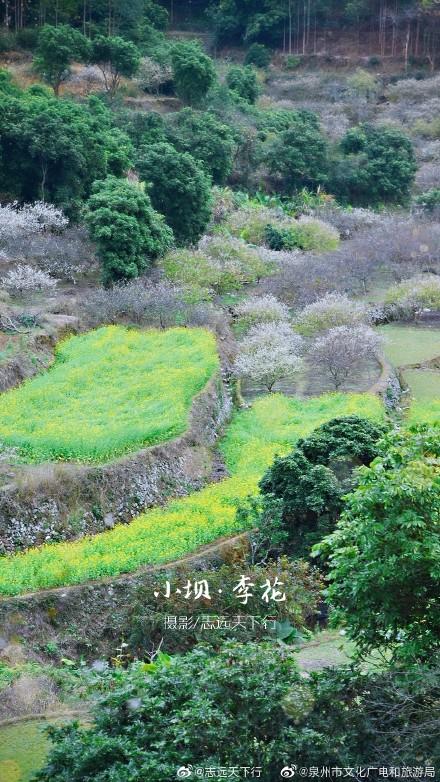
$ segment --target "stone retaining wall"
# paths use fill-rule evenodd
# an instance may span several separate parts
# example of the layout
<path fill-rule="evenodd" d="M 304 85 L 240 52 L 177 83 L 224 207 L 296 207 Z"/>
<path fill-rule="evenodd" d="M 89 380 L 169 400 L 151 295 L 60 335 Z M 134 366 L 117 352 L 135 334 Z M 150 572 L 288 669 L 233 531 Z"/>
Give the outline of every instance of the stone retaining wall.
<path fill-rule="evenodd" d="M 184 495 L 200 487 L 207 481 L 213 479 L 214 469 L 212 447 L 224 422 L 228 419 L 232 406 L 229 392 L 219 372 L 195 398 L 191 410 L 188 431 L 178 438 L 102 465 L 87 465 L 55 463 L 24 466 L 15 472 L 14 481 L 0 489 L 0 554 L 21 550 L 50 541 L 69 540 L 112 528 L 115 524 L 128 522 L 146 508 L 161 504 L 171 497 Z"/>

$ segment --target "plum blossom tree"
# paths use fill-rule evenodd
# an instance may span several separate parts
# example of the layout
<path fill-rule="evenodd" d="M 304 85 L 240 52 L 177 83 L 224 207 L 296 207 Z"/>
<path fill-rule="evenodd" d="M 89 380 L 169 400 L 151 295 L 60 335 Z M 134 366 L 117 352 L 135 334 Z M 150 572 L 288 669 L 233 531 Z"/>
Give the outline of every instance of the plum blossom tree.
<path fill-rule="evenodd" d="M 364 361 L 378 356 L 382 342 L 381 337 L 372 329 L 366 325 L 350 326 L 343 325 L 333 328 L 316 340 L 310 351 L 309 356 L 313 365 L 331 379 L 334 385 L 335 389 L 339 389 L 344 382 L 348 379 L 354 368 Z"/>
<path fill-rule="evenodd" d="M 239 304 L 234 309 L 234 313 L 241 321 L 250 326 L 257 323 L 286 321 L 289 316 L 289 310 L 287 306 L 280 302 L 275 296 L 269 295 L 254 297 L 245 300 Z"/>
<path fill-rule="evenodd" d="M 32 267 L 28 265 L 20 264 L 8 272 L 2 279 L 2 284 L 12 295 L 17 295 L 38 290 L 48 290 L 56 287 L 57 281 L 44 271 Z"/>
<path fill-rule="evenodd" d="M 282 379 L 295 375 L 302 366 L 302 360 L 301 356 L 303 341 L 301 337 L 295 334 L 289 324 L 284 322 L 280 323 L 271 322 L 253 326 L 246 337 L 242 340 L 239 353 L 234 363 L 234 372 L 237 377 L 249 378 L 263 383 L 270 393 L 273 389 L 275 383 Z"/>
<path fill-rule="evenodd" d="M 368 312 L 366 307 L 362 304 L 352 301 L 347 296 L 335 292 L 326 294 L 323 298 L 306 306 L 298 315 L 296 319 L 296 328 L 298 332 L 305 336 L 313 336 L 317 334 L 325 332 L 332 328 L 347 325 L 358 325 L 368 320 Z"/>

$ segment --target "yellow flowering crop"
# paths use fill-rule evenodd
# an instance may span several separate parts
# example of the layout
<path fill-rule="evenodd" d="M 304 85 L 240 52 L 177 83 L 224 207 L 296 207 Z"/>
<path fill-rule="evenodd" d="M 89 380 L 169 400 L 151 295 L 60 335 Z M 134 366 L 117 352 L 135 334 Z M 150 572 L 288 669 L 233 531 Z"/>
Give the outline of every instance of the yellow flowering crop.
<path fill-rule="evenodd" d="M 80 583 L 93 579 L 133 571 L 143 565 L 170 562 L 222 536 L 241 531 L 235 513 L 237 505 L 248 495 L 256 493 L 258 481 L 276 453 L 283 455 L 289 451 L 296 440 L 327 420 L 339 415 L 356 414 L 380 419 L 384 414 L 380 400 L 372 395 L 336 393 L 301 401 L 277 393 L 257 399 L 250 409 L 236 412 L 221 445 L 222 451 L 231 477 L 207 487 L 186 497 L 172 501 L 167 506 L 149 510 L 127 525 L 116 526 L 113 530 L 72 542 L 48 544 L 21 554 L 0 558 L 0 594 L 13 595 L 50 587 Z"/>
<path fill-rule="evenodd" d="M 219 365 L 214 336 L 209 331 L 202 329 L 175 328 L 164 331 L 156 330 L 140 331 L 117 326 L 109 326 L 64 340 L 57 346 L 54 364 L 49 370 L 27 381 L 19 387 L 0 396 L 0 441 L 9 446 L 18 447 L 21 457 L 27 461 L 62 460 L 103 461 L 133 450 L 168 440 L 185 431 L 193 397 L 202 389 Z"/>

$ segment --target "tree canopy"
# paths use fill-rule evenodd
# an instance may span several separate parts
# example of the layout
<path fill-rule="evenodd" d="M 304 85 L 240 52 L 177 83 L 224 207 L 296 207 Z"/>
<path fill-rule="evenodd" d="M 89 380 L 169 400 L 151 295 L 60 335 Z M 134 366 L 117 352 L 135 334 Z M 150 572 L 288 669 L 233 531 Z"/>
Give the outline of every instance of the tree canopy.
<path fill-rule="evenodd" d="M 139 153 L 137 161 L 137 169 L 141 178 L 145 182 L 154 208 L 165 216 L 166 221 L 172 228 L 177 242 L 183 244 L 193 244 L 199 239 L 207 225 L 211 214 L 210 179 L 198 165 L 191 154 L 178 152 L 174 147 L 166 143 L 158 143 L 142 148 Z"/>
<path fill-rule="evenodd" d="M 152 261 L 164 254 L 171 247 L 173 238 L 172 231 L 165 223 L 163 217 L 154 211 L 149 198 L 140 185 L 109 176 L 106 180 L 95 182 L 93 189 L 93 193 L 88 202 L 88 221 L 91 237 L 97 244 L 98 252 L 102 265 L 104 283 L 135 278 L 150 265 Z"/>

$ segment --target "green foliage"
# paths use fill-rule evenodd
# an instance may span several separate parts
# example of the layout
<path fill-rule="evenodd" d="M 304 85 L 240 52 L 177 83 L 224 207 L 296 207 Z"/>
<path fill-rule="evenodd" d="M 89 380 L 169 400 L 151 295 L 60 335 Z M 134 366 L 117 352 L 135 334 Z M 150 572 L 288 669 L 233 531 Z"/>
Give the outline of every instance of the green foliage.
<path fill-rule="evenodd" d="M 271 58 L 271 52 L 269 48 L 263 44 L 253 43 L 248 50 L 245 57 L 245 65 L 253 65 L 259 68 L 266 68 L 270 64 Z"/>
<path fill-rule="evenodd" d="M 285 458 L 277 458 L 260 482 L 262 494 L 267 496 L 267 507 L 263 497 L 263 512 L 259 526 L 264 535 L 265 512 L 269 511 L 267 518 L 272 524 L 274 507 L 273 501 L 281 501 L 280 507 L 282 526 L 287 533 L 284 550 L 297 556 L 309 555 L 312 544 L 317 542 L 332 529 L 342 508 L 342 497 L 351 484 L 353 468 L 363 464 L 369 464 L 378 453 L 376 444 L 384 429 L 379 425 L 357 416 L 333 419 L 316 430 L 305 440 L 299 440 L 294 450 Z"/>
<path fill-rule="evenodd" d="M 104 178 L 109 174 L 120 174 L 130 166 L 131 145 L 126 135 L 112 126 L 111 114 L 97 98 L 91 98 L 88 105 L 81 105 L 69 100 L 57 100 L 41 88 L 6 96 L 0 92 L 0 170 L 2 182 L 2 196 L 5 200 L 30 202 L 43 200 L 62 206 L 71 214 L 90 193 L 93 181 Z"/>
<path fill-rule="evenodd" d="M 389 127 L 377 127 L 370 125 L 364 125 L 349 130 L 341 142 L 341 149 L 346 157 L 340 162 L 340 168 L 335 171 L 332 190 L 342 198 L 355 205 L 376 206 L 382 203 L 407 203 L 417 167 L 412 143 L 400 130 Z"/>
<path fill-rule="evenodd" d="M 169 140 L 180 152 L 188 152 L 199 162 L 215 184 L 222 186 L 231 173 L 236 146 L 232 129 L 227 125 L 219 121 L 213 113 L 196 111 L 189 108 L 185 108 L 171 117 L 167 129 Z"/>
<path fill-rule="evenodd" d="M 102 264 L 102 274 L 104 283 L 137 277 L 150 265 L 152 261 L 165 254 L 172 244 L 173 238 L 171 229 L 166 225 L 162 216 L 153 209 L 150 199 L 141 186 L 109 176 L 106 180 L 95 182 L 93 189 L 93 194 L 89 200 L 87 219 L 91 237 L 97 245 L 98 255 Z"/>
<path fill-rule="evenodd" d="M 171 55 L 173 71 L 173 77 L 176 93 L 182 101 L 196 107 L 202 103 L 216 79 L 215 69 L 212 59 L 204 53 L 197 41 L 182 42 L 175 43 Z"/>
<path fill-rule="evenodd" d="M 136 663 L 125 672 L 116 675 L 101 706 L 96 712 L 94 726 L 85 730 L 76 725 L 51 731 L 55 746 L 47 765 L 37 778 L 46 782 L 64 782 L 68 779 L 81 779 L 92 773 L 95 778 L 107 776 L 116 782 L 125 780 L 128 763 L 132 782 L 170 782 L 176 778 L 176 769 L 187 764 L 218 766 L 259 766 L 262 752 L 275 755 L 280 728 L 286 721 L 282 703 L 289 687 L 299 686 L 300 679 L 293 655 L 272 646 L 250 643 L 242 645 L 230 642 L 215 652 L 201 646 L 183 656 L 175 656 L 169 664 L 156 665 L 151 674 L 144 663 Z"/>
<path fill-rule="evenodd" d="M 33 63 L 35 69 L 54 90 L 55 94 L 58 95 L 61 83 L 70 75 L 70 65 L 73 60 L 87 61 L 90 51 L 90 44 L 87 38 L 79 31 L 68 25 L 60 25 L 56 27 L 45 25 L 39 33 L 36 54 Z"/>
<path fill-rule="evenodd" d="M 164 507 L 149 510 L 126 525 L 119 525 L 110 531 L 69 543 L 57 543 L 30 550 L 22 554 L 0 558 L 0 594 L 16 594 L 48 587 L 79 583 L 92 579 L 136 570 L 143 565 L 171 562 L 220 537 L 243 531 L 247 527 L 236 515 L 237 508 L 248 496 L 256 493 L 259 478 L 273 460 L 275 454 L 287 454 L 298 437 L 305 435 L 322 423 L 336 416 L 360 414 L 379 421 L 383 416 L 383 408 L 379 398 L 368 394 L 349 394 L 337 393 L 304 400 L 273 394 L 257 399 L 250 409 L 236 412 L 220 445 L 230 478 L 207 486 L 199 491 L 173 501 Z"/>
<path fill-rule="evenodd" d="M 284 189 L 290 193 L 302 187 L 323 185 L 326 181 L 328 168 L 327 151 L 327 144 L 322 134 L 317 116 L 309 111 L 302 110 L 291 114 L 288 128 L 277 135 L 270 143 L 266 153 L 266 162 L 271 173 L 278 176 Z"/>
<path fill-rule="evenodd" d="M 237 65 L 230 68 L 227 74 L 226 80 L 228 87 L 242 99 L 251 104 L 255 103 L 260 93 L 256 72 L 252 66 L 239 66 Z"/>
<path fill-rule="evenodd" d="M 330 226 L 317 219 L 303 217 L 302 219 L 296 222 L 292 222 L 289 227 L 279 226 L 271 224 L 267 225 L 265 231 L 265 240 L 268 247 L 274 250 L 288 250 L 299 249 L 307 251 L 313 250 L 319 252 L 331 251 L 337 249 L 339 242 L 339 237 L 337 232 Z"/>
<path fill-rule="evenodd" d="M 394 658 L 413 663 L 422 660 L 430 661 L 440 646 L 440 615 L 438 601 L 438 585 L 440 570 L 440 442 L 438 427 L 423 427 L 413 431 L 392 433 L 384 442 L 381 449 L 382 456 L 360 472 L 360 485 L 347 499 L 345 510 L 335 531 L 317 547 L 317 553 L 329 558 L 330 584 L 327 594 L 334 611 L 335 620 L 343 623 L 363 654 L 377 648 L 386 648 Z"/>
<path fill-rule="evenodd" d="M 428 212 L 433 212 L 440 207 L 440 188 L 433 188 L 421 194 L 415 199 L 416 204 Z"/>
<path fill-rule="evenodd" d="M 137 47 L 131 42 L 119 36 L 107 36 L 98 35 L 92 40 L 91 55 L 91 61 L 99 67 L 103 75 L 106 89 L 109 94 L 113 96 L 120 85 L 121 77 L 130 78 L 135 75 L 140 63 L 140 53 Z"/>
<path fill-rule="evenodd" d="M 213 335 L 201 329 L 181 329 L 137 331 L 115 326 L 108 326 L 65 340 L 57 347 L 55 364 L 49 370 L 3 396 L 0 420 L 1 441 L 19 447 L 23 460 L 36 461 L 55 460 L 104 461 L 124 453 L 173 438 L 185 430 L 192 400 L 219 367 Z"/>
<path fill-rule="evenodd" d="M 177 242 L 181 244 L 195 243 L 205 230 L 211 215 L 211 205 L 210 180 L 189 153 L 178 152 L 174 147 L 166 143 L 158 143 L 142 148 L 139 153 L 137 169 L 141 178 L 147 185 L 149 194 L 154 208 L 165 217 L 166 221 L 172 228 Z"/>
<path fill-rule="evenodd" d="M 258 281 L 264 274 L 268 274 L 273 268 L 273 264 L 264 261 L 256 249 L 239 240 L 233 240 L 227 237 L 220 237 L 207 240 L 198 251 L 184 250 L 176 250 L 165 257 L 161 265 L 168 279 L 174 282 L 188 286 L 193 293 L 198 293 L 201 298 L 210 298 L 213 292 L 220 295 L 240 290 L 244 284 Z"/>

